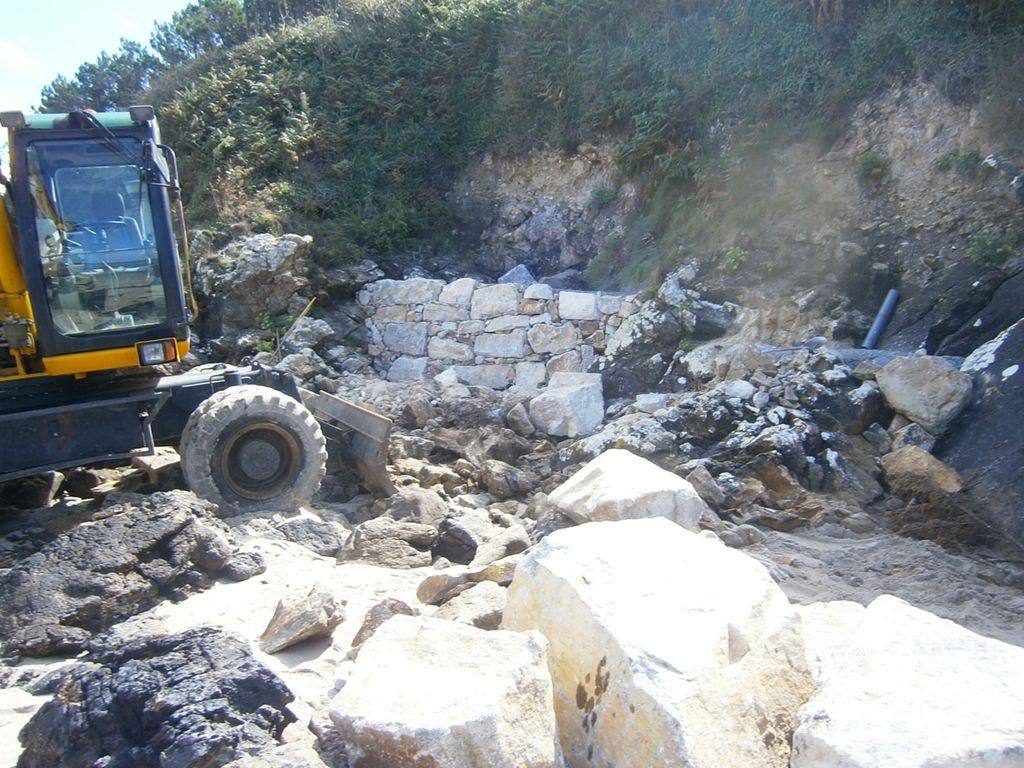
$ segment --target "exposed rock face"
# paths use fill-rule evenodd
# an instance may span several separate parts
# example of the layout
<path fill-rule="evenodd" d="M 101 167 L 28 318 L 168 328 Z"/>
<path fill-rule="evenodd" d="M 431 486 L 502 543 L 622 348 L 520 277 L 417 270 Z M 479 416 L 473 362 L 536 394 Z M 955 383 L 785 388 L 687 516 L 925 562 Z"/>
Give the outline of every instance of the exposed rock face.
<path fill-rule="evenodd" d="M 476 241 L 485 244 L 487 256 L 479 265 L 498 275 L 518 264 L 525 264 L 537 275 L 550 275 L 585 261 L 596 253 L 621 224 L 622 217 L 632 208 L 635 193 L 630 184 L 620 184 L 618 165 L 612 147 L 584 144 L 571 154 L 545 149 L 531 150 L 525 157 L 503 158 L 488 154 L 483 161 L 471 165 L 456 183 L 452 198 L 462 220 L 462 227 L 471 230 Z M 597 192 L 615 198 L 609 205 L 598 208 L 591 204 Z"/>
<path fill-rule="evenodd" d="M 0 575 L 0 599 L 4 606 L 0 624 L 4 652 L 42 655 L 81 650 L 92 635 L 165 599 L 180 599 L 209 585 L 214 574 L 231 575 L 235 550 L 222 525 L 211 514 L 212 507 L 188 492 L 172 491 L 109 506 L 103 519 L 73 528 Z"/>
<path fill-rule="evenodd" d="M 701 517 L 710 510 L 688 481 L 622 449 L 611 449 L 592 460 L 550 494 L 549 499 L 561 512 L 577 522 L 606 521 L 653 517 L 664 517 L 685 528 L 696 531 Z"/>
<path fill-rule="evenodd" d="M 972 329 L 971 325 L 985 308 L 1005 276 L 995 269 L 980 267 L 968 261 L 959 261 L 928 277 L 923 284 L 901 286 L 903 297 L 883 338 L 884 347 L 910 351 L 921 347 L 931 354 L 965 354 L 979 344 L 992 338 L 980 324 Z M 965 351 L 951 351 L 972 341 L 977 342 Z"/>
<path fill-rule="evenodd" d="M 559 732 L 568 765 L 574 768 L 598 764 L 661 766 L 786 766 L 785 712 L 798 706 L 810 691 L 809 672 L 786 663 L 765 672 L 757 659 L 775 654 L 755 650 L 772 634 L 787 633 L 793 663 L 800 664 L 799 644 L 784 627 L 789 617 L 788 602 L 764 568 L 741 554 L 662 519 L 590 524 L 549 534 L 522 562 L 510 587 L 503 626 L 518 630 L 539 629 L 548 640 Z M 772 696 L 787 688 L 787 694 L 776 699 L 763 693 L 774 688 Z"/>
<path fill-rule="evenodd" d="M 200 267 L 206 293 L 230 296 L 232 300 L 223 302 L 223 321 L 227 327 L 238 330 L 259 325 L 259 318 L 272 317 L 288 312 L 298 314 L 308 300 L 301 298 L 309 294 L 308 255 L 312 240 L 310 236 L 286 235 L 279 237 L 262 233 L 230 245 L 222 251 L 211 257 Z"/>
<path fill-rule="evenodd" d="M 1001 281 L 985 305 L 963 324 L 959 330 L 943 341 L 936 350 L 936 354 L 966 356 L 1007 329 L 1020 319 L 1020 298 L 1024 293 L 1024 268 L 1007 278 L 1005 273 L 1000 272 L 999 277 Z"/>
<path fill-rule="evenodd" d="M 983 765 L 1009 768 L 1024 763 L 1024 649 L 981 637 L 887 595 L 875 599 L 832 652 L 823 654 L 818 689 L 799 715 L 799 725 L 793 737 L 792 768 L 874 768 L 878 766 L 950 766 Z"/>
<path fill-rule="evenodd" d="M 356 768 L 408 765 L 426 768 L 473 768 L 488 767 L 556 768 L 560 763 L 552 704 L 551 680 L 547 668 L 546 641 L 537 633 L 488 632 L 456 622 L 398 615 L 386 621 L 362 647 L 348 682 L 331 703 L 330 718 L 349 746 L 349 765 Z"/>
<path fill-rule="evenodd" d="M 892 408 L 923 427 L 934 435 L 940 435 L 963 410 L 971 399 L 972 385 L 970 376 L 961 372 L 951 363 L 941 358 L 929 357 L 903 357 L 889 362 L 875 376 L 884 397 Z"/>
<path fill-rule="evenodd" d="M 683 338 L 707 340 L 725 334 L 732 325 L 732 310 L 701 299 L 699 293 L 686 286 L 694 277 L 692 270 L 684 266 L 668 276 L 654 298 L 643 303 L 639 311 L 627 317 L 609 339 L 603 356 L 598 364 L 610 396 L 617 397 L 672 388 L 666 379 L 676 350 Z"/>
<path fill-rule="evenodd" d="M 99 764 L 111 768 L 216 768 L 242 756 L 274 745 L 286 725 L 295 719 L 286 706 L 294 697 L 278 678 L 250 655 L 246 641 L 214 628 L 198 628 L 176 635 L 120 643 L 97 641 L 87 663 L 77 665 L 58 678 L 56 696 L 39 710 L 20 735 L 24 748 L 18 768 L 57 766 L 64 768 L 93 768 Z"/>
<path fill-rule="evenodd" d="M 963 370 L 973 376 L 975 381 L 973 400 L 969 409 L 936 447 L 936 454 L 963 475 L 970 495 L 995 528 L 1018 542 L 1024 542 L 1024 468 L 1021 455 L 1021 415 L 1024 411 L 1024 319 L 1017 322 L 991 342 L 981 347 L 964 362 Z"/>

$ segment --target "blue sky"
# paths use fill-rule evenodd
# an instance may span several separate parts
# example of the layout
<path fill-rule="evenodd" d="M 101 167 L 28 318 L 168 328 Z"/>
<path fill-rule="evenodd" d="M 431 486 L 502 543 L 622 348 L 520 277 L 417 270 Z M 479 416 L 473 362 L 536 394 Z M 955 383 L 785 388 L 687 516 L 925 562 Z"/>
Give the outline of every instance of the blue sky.
<path fill-rule="evenodd" d="M 41 89 L 59 75 L 71 78 L 81 63 L 94 61 L 103 50 L 112 53 L 118 49 L 122 37 L 147 44 L 155 22 L 169 21 L 174 12 L 186 6 L 193 0 L 4 0 L 0 14 L 0 111 L 19 109 L 27 111 L 38 104 Z"/>

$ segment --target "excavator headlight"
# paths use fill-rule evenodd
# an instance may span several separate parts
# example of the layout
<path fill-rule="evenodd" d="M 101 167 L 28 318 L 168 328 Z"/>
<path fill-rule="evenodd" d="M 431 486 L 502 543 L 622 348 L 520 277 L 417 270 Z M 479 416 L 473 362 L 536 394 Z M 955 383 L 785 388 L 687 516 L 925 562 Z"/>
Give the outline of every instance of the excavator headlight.
<path fill-rule="evenodd" d="M 177 360 L 177 349 L 174 340 L 164 340 L 162 341 L 145 342 L 138 345 L 138 349 L 140 364 L 144 366 L 157 365 Z"/>

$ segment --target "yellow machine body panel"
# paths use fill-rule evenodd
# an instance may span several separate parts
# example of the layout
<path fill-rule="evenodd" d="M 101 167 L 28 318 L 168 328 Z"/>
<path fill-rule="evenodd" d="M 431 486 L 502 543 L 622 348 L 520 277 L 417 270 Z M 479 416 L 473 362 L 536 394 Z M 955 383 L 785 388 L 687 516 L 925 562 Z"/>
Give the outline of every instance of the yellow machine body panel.
<path fill-rule="evenodd" d="M 0 367 L 0 378 L 27 374 L 25 360 L 35 353 L 34 338 L 30 332 L 34 322 L 28 292 L 15 250 L 12 229 L 5 205 L 0 205 L 0 315 L 3 319 L 5 328 L 15 329 L 20 326 L 24 333 L 20 334 L 24 343 L 20 346 L 10 346 L 11 363 Z"/>

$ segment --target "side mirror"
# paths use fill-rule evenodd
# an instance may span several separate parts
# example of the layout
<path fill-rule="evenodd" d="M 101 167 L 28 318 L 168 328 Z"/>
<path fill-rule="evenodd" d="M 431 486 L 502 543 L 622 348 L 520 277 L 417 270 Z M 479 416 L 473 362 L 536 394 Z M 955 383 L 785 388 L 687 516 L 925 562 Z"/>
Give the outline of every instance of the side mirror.
<path fill-rule="evenodd" d="M 178 191 L 177 165 L 175 156 L 168 146 L 158 144 L 150 139 L 143 144 L 143 162 L 142 166 L 143 180 L 147 183 L 168 187 L 173 193 Z"/>

